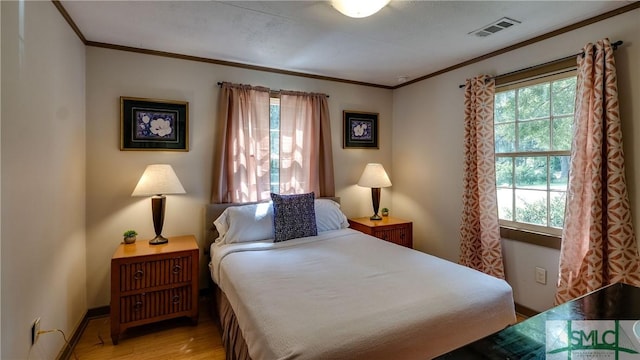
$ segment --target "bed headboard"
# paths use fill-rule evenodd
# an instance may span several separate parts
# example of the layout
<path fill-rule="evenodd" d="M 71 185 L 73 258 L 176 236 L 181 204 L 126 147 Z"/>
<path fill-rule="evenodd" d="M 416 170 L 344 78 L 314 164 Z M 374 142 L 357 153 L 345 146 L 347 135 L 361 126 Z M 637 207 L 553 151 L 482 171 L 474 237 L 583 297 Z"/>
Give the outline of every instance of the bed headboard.
<path fill-rule="evenodd" d="M 209 256 L 210 245 L 218 238 L 218 233 L 213 223 L 215 219 L 219 217 L 226 208 L 233 206 L 238 206 L 243 205 L 254 204 L 258 202 L 252 202 L 250 203 L 215 203 L 206 205 L 205 220 L 205 244 L 204 253 Z M 325 199 L 329 199 L 334 201 L 340 204 L 340 197 L 322 197 Z"/>

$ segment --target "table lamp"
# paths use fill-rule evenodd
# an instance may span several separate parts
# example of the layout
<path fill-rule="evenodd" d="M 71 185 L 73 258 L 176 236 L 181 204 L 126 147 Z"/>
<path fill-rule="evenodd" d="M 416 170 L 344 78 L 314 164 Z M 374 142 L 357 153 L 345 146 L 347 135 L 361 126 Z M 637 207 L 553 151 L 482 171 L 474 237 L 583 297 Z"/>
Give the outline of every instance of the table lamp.
<path fill-rule="evenodd" d="M 163 226 L 166 200 L 165 195 L 174 194 L 182 194 L 186 193 L 171 165 L 165 164 L 153 164 L 147 166 L 142 176 L 136 186 L 131 196 L 152 196 L 152 212 L 154 228 L 156 237 L 148 242 L 152 245 L 166 244 L 169 240 L 161 235 Z"/>
<path fill-rule="evenodd" d="M 372 199 L 374 215 L 369 218 L 372 220 L 381 220 L 382 218 L 378 214 L 380 199 L 381 188 L 391 186 L 392 184 L 382 164 L 376 163 L 368 163 L 366 166 L 357 184 L 359 186 L 371 188 Z"/>

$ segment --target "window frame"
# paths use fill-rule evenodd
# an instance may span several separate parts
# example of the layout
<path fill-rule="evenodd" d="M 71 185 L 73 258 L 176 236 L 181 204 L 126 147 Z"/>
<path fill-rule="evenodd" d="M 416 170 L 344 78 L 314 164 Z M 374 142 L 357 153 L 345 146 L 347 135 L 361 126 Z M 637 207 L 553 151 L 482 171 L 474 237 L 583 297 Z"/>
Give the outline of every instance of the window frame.
<path fill-rule="evenodd" d="M 568 59 L 562 62 L 550 64 L 505 75 L 497 78 L 495 94 L 516 89 L 576 76 L 577 74 L 575 59 Z M 509 239 L 560 250 L 561 242 L 562 228 L 543 226 L 499 219 L 501 237 Z M 570 150 L 566 151 L 547 151 L 525 152 L 518 151 L 496 154 L 496 158 L 501 157 L 514 159 L 519 156 L 531 157 L 536 156 L 570 156 Z M 547 189 L 543 191 L 547 192 L 547 208 L 549 208 L 549 180 L 547 180 Z M 511 189 L 516 190 L 515 179 L 514 178 Z M 496 193 L 499 188 L 496 181 Z M 552 132 L 549 137 L 553 137 Z M 515 195 L 513 201 L 516 202 Z"/>

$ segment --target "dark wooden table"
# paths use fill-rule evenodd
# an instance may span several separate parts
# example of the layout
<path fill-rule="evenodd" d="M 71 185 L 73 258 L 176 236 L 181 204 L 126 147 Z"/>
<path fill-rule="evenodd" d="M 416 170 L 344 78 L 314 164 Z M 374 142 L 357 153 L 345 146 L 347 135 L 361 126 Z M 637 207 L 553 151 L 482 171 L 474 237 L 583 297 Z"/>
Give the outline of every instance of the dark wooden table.
<path fill-rule="evenodd" d="M 441 360 L 462 359 L 466 360 L 481 359 L 510 359 L 515 360 L 538 359 L 546 359 L 546 321 L 551 320 L 640 320 L 640 288 L 624 284 L 613 284 L 539 314 L 522 322 L 436 358 Z"/>

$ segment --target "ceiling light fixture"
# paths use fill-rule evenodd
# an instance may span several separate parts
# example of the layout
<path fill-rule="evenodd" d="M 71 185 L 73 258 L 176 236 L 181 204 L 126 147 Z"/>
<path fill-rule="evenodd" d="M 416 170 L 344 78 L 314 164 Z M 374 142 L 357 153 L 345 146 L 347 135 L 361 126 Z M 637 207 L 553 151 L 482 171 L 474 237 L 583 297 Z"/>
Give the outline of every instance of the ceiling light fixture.
<path fill-rule="evenodd" d="M 389 3 L 390 0 L 332 0 L 331 3 L 334 8 L 343 14 L 350 17 L 355 18 L 362 18 L 370 16 L 376 13 Z"/>

